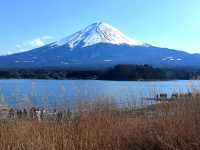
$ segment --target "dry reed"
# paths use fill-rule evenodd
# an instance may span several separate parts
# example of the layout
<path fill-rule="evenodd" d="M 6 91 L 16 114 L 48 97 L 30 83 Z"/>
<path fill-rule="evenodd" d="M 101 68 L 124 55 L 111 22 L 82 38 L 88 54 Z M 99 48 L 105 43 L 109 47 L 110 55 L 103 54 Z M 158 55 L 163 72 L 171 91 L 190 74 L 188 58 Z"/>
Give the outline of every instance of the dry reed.
<path fill-rule="evenodd" d="M 159 104 L 138 110 L 132 110 L 127 108 L 119 107 L 112 102 L 103 101 L 101 102 L 93 102 L 80 105 L 70 118 L 65 119 L 60 122 L 43 120 L 45 121 L 40 122 L 32 120 L 0 120 L 0 149 L 3 150 L 200 150 L 200 99 L 199 95 L 194 97 L 186 97 L 173 102 Z"/>

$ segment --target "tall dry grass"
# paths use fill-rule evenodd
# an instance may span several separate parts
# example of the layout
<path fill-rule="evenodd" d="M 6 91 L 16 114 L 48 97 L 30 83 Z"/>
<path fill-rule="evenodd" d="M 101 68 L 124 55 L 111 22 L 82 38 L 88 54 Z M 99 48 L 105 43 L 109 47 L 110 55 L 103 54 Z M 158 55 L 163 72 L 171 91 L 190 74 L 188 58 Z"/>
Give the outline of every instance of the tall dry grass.
<path fill-rule="evenodd" d="M 104 101 L 93 102 L 79 105 L 73 115 L 64 119 L 60 122 L 44 120 L 45 121 L 40 122 L 32 120 L 0 120 L 0 149 L 3 150 L 200 150 L 200 99 L 199 95 L 194 97 L 186 97 L 173 102 L 159 104 L 142 109 L 134 110 L 128 108 L 118 107 L 114 102 Z"/>

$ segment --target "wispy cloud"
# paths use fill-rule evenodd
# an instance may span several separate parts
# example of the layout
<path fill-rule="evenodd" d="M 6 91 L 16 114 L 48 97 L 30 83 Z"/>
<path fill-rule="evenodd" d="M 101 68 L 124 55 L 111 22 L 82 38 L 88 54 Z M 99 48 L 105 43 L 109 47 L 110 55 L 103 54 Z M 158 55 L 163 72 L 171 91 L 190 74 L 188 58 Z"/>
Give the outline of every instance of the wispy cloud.
<path fill-rule="evenodd" d="M 17 52 L 18 51 L 22 51 L 20 52 L 29 50 L 43 46 L 48 43 L 52 41 L 54 38 L 51 36 L 46 35 L 38 38 L 36 38 L 35 39 L 28 41 L 26 41 L 16 45 Z"/>

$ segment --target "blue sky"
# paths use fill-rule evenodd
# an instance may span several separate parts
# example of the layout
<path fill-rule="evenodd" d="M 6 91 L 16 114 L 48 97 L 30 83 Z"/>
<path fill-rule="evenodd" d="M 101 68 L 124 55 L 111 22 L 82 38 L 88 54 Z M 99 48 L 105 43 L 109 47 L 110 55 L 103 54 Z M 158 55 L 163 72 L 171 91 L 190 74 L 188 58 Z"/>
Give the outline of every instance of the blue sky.
<path fill-rule="evenodd" d="M 200 0 L 1 0 L 0 5 L 0 54 L 4 54 L 21 51 L 37 47 L 64 37 L 95 22 L 101 21 L 106 22 L 119 29 L 130 37 L 141 40 L 152 45 L 171 48 L 188 51 L 192 53 L 196 52 L 200 52 Z"/>

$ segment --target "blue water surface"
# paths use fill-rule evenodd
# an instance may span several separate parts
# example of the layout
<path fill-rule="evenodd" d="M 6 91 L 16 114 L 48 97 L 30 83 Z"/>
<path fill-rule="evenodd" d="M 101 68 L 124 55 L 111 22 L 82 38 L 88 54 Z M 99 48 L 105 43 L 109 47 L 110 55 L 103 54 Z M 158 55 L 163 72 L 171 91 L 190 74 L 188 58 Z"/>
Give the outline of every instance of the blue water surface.
<path fill-rule="evenodd" d="M 152 102 L 145 100 L 143 98 L 148 98 L 155 97 L 156 94 L 163 93 L 167 93 L 169 96 L 173 93 L 185 93 L 193 91 L 198 91 L 200 86 L 200 81 L 194 80 L 184 80 L 162 81 L 109 81 L 87 80 L 0 80 L 0 99 L 6 103 L 11 106 L 15 106 L 18 104 L 26 104 L 30 103 L 34 105 L 54 105 L 75 104 L 81 101 L 87 101 L 107 99 L 116 100 L 117 103 L 123 104 L 130 103 L 138 105 L 147 105 Z"/>

